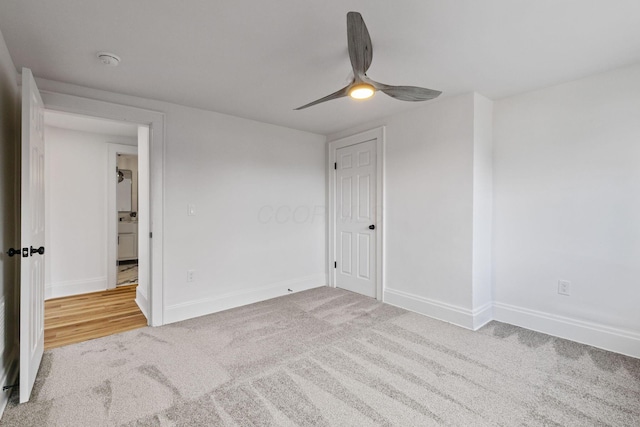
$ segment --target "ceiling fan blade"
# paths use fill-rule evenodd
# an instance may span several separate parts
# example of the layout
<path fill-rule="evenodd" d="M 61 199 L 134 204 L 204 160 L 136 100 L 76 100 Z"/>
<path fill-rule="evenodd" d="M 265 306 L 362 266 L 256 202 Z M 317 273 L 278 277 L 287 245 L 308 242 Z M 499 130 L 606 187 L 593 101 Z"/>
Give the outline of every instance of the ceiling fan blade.
<path fill-rule="evenodd" d="M 297 110 L 301 110 L 314 105 L 327 101 L 347 96 L 349 89 L 351 85 L 349 85 L 331 94 L 324 97 L 302 106 L 294 109 Z"/>
<path fill-rule="evenodd" d="M 351 62 L 355 75 L 359 76 L 363 76 L 370 67 L 372 60 L 372 45 L 368 30 L 360 13 L 356 12 L 348 12 L 347 17 L 348 49 Z"/>
<path fill-rule="evenodd" d="M 435 90 L 420 87 L 410 86 L 392 86 L 372 81 L 368 79 L 367 81 L 373 85 L 376 89 L 381 91 L 393 98 L 405 101 L 423 101 L 433 99 L 439 96 L 443 92 Z"/>

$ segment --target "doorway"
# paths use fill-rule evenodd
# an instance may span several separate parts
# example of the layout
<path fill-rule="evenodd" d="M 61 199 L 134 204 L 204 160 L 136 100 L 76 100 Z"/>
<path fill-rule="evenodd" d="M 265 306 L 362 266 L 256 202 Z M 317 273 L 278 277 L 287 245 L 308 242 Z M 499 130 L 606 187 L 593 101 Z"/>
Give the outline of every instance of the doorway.
<path fill-rule="evenodd" d="M 329 222 L 328 226 L 329 256 L 329 276 L 331 285 L 381 300 L 383 299 L 383 244 L 383 160 L 384 128 L 378 128 L 370 131 L 340 139 L 329 143 Z"/>
<path fill-rule="evenodd" d="M 117 244 L 117 273 L 115 286 L 120 287 L 125 285 L 138 284 L 138 272 L 139 268 L 138 249 L 138 154 L 117 153 L 116 178 L 116 209 L 118 217 Z"/>
<path fill-rule="evenodd" d="M 108 163 L 107 174 L 109 175 L 107 192 L 108 218 L 108 289 L 129 284 L 140 284 L 141 295 L 148 295 L 148 275 L 144 279 L 144 283 L 139 283 L 140 263 L 144 269 L 148 267 L 148 260 L 145 258 L 149 252 L 143 247 L 148 245 L 148 237 L 143 229 L 148 221 L 148 191 L 143 190 L 149 186 L 144 173 L 140 174 L 140 169 L 147 170 L 139 159 L 145 160 L 143 155 L 139 157 L 140 145 L 133 146 L 112 143 L 108 145 Z"/>
<path fill-rule="evenodd" d="M 139 136 L 148 135 L 148 130 L 140 133 L 140 125 L 54 111 L 45 111 L 45 180 L 46 244 L 48 255 L 45 271 L 45 348 L 91 339 L 146 325 L 146 310 L 138 307 L 141 303 L 137 295 L 142 295 L 146 304 L 148 292 L 148 276 L 143 284 L 138 279 L 138 266 L 149 267 L 148 250 L 137 250 L 149 244 L 148 237 L 138 235 L 138 221 L 148 225 L 148 191 L 139 192 L 139 188 L 149 188 L 148 176 L 140 175 L 139 170 L 148 171 L 148 166 L 140 168 L 139 164 L 148 163 L 148 142 L 139 143 Z M 123 232 L 118 254 L 110 252 L 111 242 L 120 240 L 118 232 Z M 128 272 L 117 277 L 118 265 L 128 263 Z M 118 283 L 129 286 L 117 293 L 107 291 L 115 289 Z M 122 221 L 122 226 L 109 226 L 110 221 Z M 116 188 L 121 174 L 120 191 Z"/>
<path fill-rule="evenodd" d="M 147 311 L 145 313 L 151 326 L 160 326 L 164 324 L 163 319 L 164 310 L 163 303 L 163 224 L 164 202 L 164 114 L 159 112 L 150 110 L 70 95 L 47 91 L 41 93 L 45 107 L 49 110 L 129 123 L 143 124 L 137 129 L 144 137 L 138 140 L 146 144 L 146 150 L 149 154 L 148 171 L 138 171 L 149 176 L 149 186 L 146 190 L 149 196 L 148 215 L 140 215 L 138 226 L 142 227 L 140 219 L 148 218 L 145 235 L 149 236 L 150 246 L 139 248 L 139 258 L 143 255 L 140 250 L 148 250 L 149 268 L 145 271 L 139 271 L 139 278 L 147 273 L 149 286 L 147 295 L 138 294 L 136 298 Z M 115 220 L 108 225 L 114 228 L 114 233 L 109 232 L 109 236 L 115 236 L 116 224 Z M 109 249 L 110 253 L 116 251 L 116 242 L 114 238 L 113 249 Z M 115 171 L 115 164 L 111 170 Z"/>

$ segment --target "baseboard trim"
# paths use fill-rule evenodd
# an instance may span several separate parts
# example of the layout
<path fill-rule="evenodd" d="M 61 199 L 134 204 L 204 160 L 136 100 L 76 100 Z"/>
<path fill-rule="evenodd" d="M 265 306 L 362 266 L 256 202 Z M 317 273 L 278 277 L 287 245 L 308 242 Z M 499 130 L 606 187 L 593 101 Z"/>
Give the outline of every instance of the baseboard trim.
<path fill-rule="evenodd" d="M 148 322 L 149 322 L 148 308 L 149 306 L 147 297 L 141 293 L 139 284 L 136 290 L 136 297 L 135 301 L 138 306 L 145 317 L 146 317 Z"/>
<path fill-rule="evenodd" d="M 469 310 L 464 308 L 393 289 L 384 289 L 384 302 L 395 306 L 468 329 L 477 330 L 493 320 L 502 322 L 614 352 L 640 359 L 640 334 L 635 332 L 606 326 L 599 324 L 497 302 L 486 304 L 473 310 Z"/>
<path fill-rule="evenodd" d="M 482 306 L 477 308 L 472 312 L 473 322 L 473 330 L 475 331 L 481 328 L 493 320 L 494 320 L 493 303 L 489 302 Z"/>
<path fill-rule="evenodd" d="M 489 303 L 477 309 L 471 310 L 458 306 L 427 298 L 394 289 L 384 289 L 384 302 L 407 310 L 456 325 L 471 330 L 476 330 L 491 320 L 492 316 L 492 304 Z"/>
<path fill-rule="evenodd" d="M 0 384 L 4 386 L 17 383 L 19 370 L 18 367 L 19 360 L 18 359 L 18 352 L 14 349 L 11 353 L 9 357 L 9 361 L 8 367 L 0 379 Z M 0 420 L 9 401 L 9 398 L 12 392 L 12 389 L 5 391 L 0 391 Z"/>
<path fill-rule="evenodd" d="M 188 319 L 218 312 L 246 305 L 289 294 L 288 288 L 294 292 L 298 292 L 319 287 L 326 286 L 326 277 L 323 273 L 322 275 L 309 276 L 276 283 L 265 286 L 224 294 L 217 297 L 207 298 L 186 302 L 165 307 L 164 314 L 164 324 L 172 323 Z"/>
<path fill-rule="evenodd" d="M 100 277 L 85 279 L 61 282 L 50 283 L 45 285 L 45 300 L 62 297 L 94 292 L 102 291 L 107 289 L 107 277 L 105 276 Z"/>
<path fill-rule="evenodd" d="M 630 331 L 606 326 L 598 324 L 516 306 L 495 302 L 493 306 L 493 315 L 495 320 L 577 342 L 633 357 L 640 358 L 640 334 Z"/>

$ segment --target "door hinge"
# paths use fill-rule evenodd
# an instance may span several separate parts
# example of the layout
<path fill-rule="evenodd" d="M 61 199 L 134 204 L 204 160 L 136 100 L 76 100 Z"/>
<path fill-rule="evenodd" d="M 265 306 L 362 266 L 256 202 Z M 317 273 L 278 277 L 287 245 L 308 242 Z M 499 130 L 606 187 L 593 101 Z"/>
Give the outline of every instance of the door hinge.
<path fill-rule="evenodd" d="M 334 262 L 334 268 L 337 268 L 337 262 Z"/>
<path fill-rule="evenodd" d="M 337 163 L 338 162 L 334 163 L 334 169 L 337 170 Z"/>
<path fill-rule="evenodd" d="M 152 232 L 149 232 L 149 238 L 152 238 Z"/>

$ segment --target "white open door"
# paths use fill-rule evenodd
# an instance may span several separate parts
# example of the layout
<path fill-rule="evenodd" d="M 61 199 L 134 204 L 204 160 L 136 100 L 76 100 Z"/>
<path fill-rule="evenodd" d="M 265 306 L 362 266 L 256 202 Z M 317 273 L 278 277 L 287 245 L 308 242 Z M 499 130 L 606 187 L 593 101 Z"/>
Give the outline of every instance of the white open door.
<path fill-rule="evenodd" d="M 44 241 L 45 237 L 44 210 L 44 105 L 30 69 L 22 68 L 22 122 L 21 179 L 21 245 L 22 249 L 20 295 L 20 402 L 23 403 L 29 400 L 44 351 Z"/>

